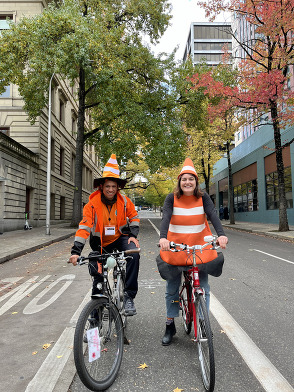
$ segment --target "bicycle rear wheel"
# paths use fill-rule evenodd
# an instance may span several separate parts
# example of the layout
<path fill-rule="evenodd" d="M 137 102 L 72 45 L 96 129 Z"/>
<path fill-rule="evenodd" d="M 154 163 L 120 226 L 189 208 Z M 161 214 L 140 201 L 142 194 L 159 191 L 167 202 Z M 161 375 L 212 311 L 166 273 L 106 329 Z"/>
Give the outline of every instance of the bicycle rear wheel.
<path fill-rule="evenodd" d="M 83 310 L 77 322 L 74 339 L 74 358 L 77 372 L 81 380 L 86 387 L 93 391 L 102 391 L 108 388 L 115 380 L 121 364 L 123 352 L 123 328 L 121 318 L 117 309 L 113 303 L 109 303 L 107 299 L 99 298 L 89 302 Z M 95 355 L 89 354 L 89 348 L 93 345 L 88 344 L 87 331 L 96 327 L 99 333 L 100 347 L 99 353 Z M 98 358 L 93 360 L 93 355 Z"/>
<path fill-rule="evenodd" d="M 195 332 L 195 336 L 198 348 L 198 354 L 200 365 L 202 377 L 203 384 L 206 390 L 206 391 L 213 392 L 215 384 L 215 366 L 214 353 L 212 333 L 208 314 L 205 299 L 204 301 L 203 295 L 197 295 L 194 305 L 195 307 L 194 318 L 196 314 L 196 323 L 194 322 L 194 329 L 197 328 Z"/>
<path fill-rule="evenodd" d="M 191 285 L 184 279 L 184 281 L 181 288 L 179 300 L 180 302 L 180 308 L 182 313 L 182 317 L 185 333 L 190 335 L 192 323 L 192 316 L 189 311 L 189 304 L 191 300 Z"/>

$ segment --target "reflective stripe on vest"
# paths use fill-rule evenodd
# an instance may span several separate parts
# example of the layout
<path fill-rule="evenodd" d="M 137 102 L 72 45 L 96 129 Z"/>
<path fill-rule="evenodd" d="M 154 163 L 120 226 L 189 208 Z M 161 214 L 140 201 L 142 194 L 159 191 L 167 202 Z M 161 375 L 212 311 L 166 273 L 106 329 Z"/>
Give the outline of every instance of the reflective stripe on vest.
<path fill-rule="evenodd" d="M 170 222 L 167 238 L 170 241 L 192 245 L 204 245 L 204 237 L 211 234 L 204 210 L 203 205 L 202 196 L 198 199 L 194 196 L 188 196 L 182 195 L 179 200 L 175 195 L 174 200 L 173 213 Z M 161 251 L 160 254 L 163 260 L 170 264 L 177 265 L 192 265 L 192 254 L 188 255 L 184 252 Z M 199 264 L 209 262 L 217 257 L 217 252 L 214 250 L 206 250 L 201 253 L 197 252 L 196 264 Z"/>

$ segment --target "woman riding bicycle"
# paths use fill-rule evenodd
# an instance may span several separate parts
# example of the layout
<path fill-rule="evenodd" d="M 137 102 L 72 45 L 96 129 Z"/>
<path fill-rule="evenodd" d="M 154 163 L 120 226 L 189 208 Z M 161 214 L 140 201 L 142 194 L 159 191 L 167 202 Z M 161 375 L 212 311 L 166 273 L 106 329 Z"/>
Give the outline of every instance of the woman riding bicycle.
<path fill-rule="evenodd" d="M 213 203 L 207 193 L 201 191 L 198 182 L 198 177 L 191 159 L 187 158 L 178 178 L 178 182 L 175 191 L 167 196 L 164 203 L 160 234 L 160 256 L 166 263 L 174 265 L 185 265 L 187 255 L 183 252 L 176 253 L 170 251 L 170 241 L 181 243 L 185 243 L 189 245 L 204 244 L 204 236 L 212 235 L 206 218 L 210 220 L 218 236 L 217 241 L 221 248 L 225 250 L 228 240 L 224 233 L 222 225 L 218 217 Z M 181 273 L 180 271 L 171 279 L 167 279 L 166 284 L 166 309 L 167 313 L 166 330 L 162 340 L 162 345 L 169 345 L 176 332 L 174 317 L 179 317 L 179 289 L 181 282 Z M 200 285 L 204 288 L 207 306 L 209 307 L 209 297 L 210 287 L 208 283 L 208 273 L 199 270 Z M 216 251 L 212 250 L 208 250 L 201 254 L 201 259 L 203 263 L 211 261 L 217 257 Z"/>

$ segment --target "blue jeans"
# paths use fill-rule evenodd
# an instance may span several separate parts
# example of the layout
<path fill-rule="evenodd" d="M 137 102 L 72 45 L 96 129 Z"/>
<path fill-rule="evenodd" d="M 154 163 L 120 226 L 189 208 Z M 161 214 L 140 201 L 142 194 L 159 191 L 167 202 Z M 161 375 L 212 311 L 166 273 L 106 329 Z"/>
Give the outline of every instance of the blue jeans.
<path fill-rule="evenodd" d="M 179 273 L 175 279 L 166 281 L 166 296 L 165 294 L 166 303 L 167 317 L 170 318 L 179 317 L 179 291 L 181 283 L 182 273 Z M 199 272 L 199 278 L 201 287 L 204 289 L 207 308 L 209 312 L 210 292 L 210 286 L 208 282 L 208 274 L 204 272 Z"/>

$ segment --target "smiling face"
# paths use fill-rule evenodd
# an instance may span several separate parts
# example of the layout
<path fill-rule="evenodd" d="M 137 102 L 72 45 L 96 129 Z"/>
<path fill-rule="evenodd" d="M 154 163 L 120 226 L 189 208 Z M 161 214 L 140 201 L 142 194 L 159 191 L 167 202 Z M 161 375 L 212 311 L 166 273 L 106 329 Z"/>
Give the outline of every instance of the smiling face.
<path fill-rule="evenodd" d="M 183 192 L 184 195 L 189 196 L 194 194 L 194 190 L 196 189 L 196 185 L 197 185 L 195 176 L 191 174 L 183 174 L 180 179 L 180 187 Z"/>
<path fill-rule="evenodd" d="M 118 190 L 118 185 L 116 181 L 111 181 L 113 180 L 106 179 L 104 183 L 101 185 L 101 189 L 105 197 L 109 200 L 113 200 L 113 199 L 116 194 Z"/>

